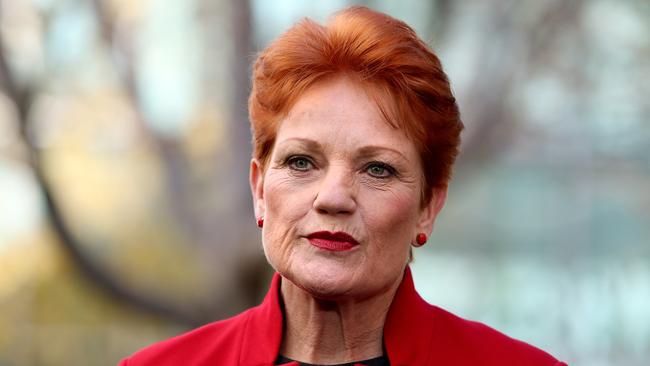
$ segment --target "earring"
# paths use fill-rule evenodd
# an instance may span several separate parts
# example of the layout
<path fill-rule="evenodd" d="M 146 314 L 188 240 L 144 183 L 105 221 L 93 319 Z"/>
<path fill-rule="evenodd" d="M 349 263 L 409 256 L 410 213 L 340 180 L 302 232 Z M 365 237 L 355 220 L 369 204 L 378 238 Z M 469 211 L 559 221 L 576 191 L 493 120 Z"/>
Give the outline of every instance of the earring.
<path fill-rule="evenodd" d="M 264 219 L 261 217 L 259 218 L 258 218 L 257 222 L 257 226 L 260 228 L 262 228 L 264 223 Z"/>
<path fill-rule="evenodd" d="M 418 233 L 416 237 L 416 240 L 417 246 L 421 246 L 425 244 L 427 241 L 427 235 L 424 233 Z"/>

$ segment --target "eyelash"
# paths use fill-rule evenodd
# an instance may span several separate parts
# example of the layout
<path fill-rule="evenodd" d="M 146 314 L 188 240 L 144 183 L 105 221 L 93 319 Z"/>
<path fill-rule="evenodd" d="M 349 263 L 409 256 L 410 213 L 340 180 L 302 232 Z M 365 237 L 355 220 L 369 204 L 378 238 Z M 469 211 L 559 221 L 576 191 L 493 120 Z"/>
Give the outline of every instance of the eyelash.
<path fill-rule="evenodd" d="M 307 171 L 309 168 L 313 168 L 314 164 L 308 157 L 300 155 L 291 155 L 293 156 L 289 156 L 284 162 L 284 165 L 287 166 L 293 170 L 301 172 Z M 310 167 L 306 169 L 300 169 L 296 168 L 293 164 L 297 161 L 301 161 L 299 160 L 303 160 L 306 162 L 310 165 Z"/>
<path fill-rule="evenodd" d="M 397 175 L 397 170 L 390 165 L 382 162 L 377 161 L 373 161 L 373 162 L 368 163 L 365 168 L 365 171 L 369 171 L 372 167 L 379 167 L 387 171 L 389 175 L 383 176 L 379 176 L 375 175 L 368 173 L 375 178 L 382 179 L 387 179 Z"/>
<path fill-rule="evenodd" d="M 375 178 L 380 179 L 387 179 L 398 175 L 396 169 L 390 165 L 386 163 L 378 161 L 373 161 L 364 166 L 364 171 L 368 172 L 368 174 Z M 305 156 L 299 155 L 292 155 L 285 160 L 283 165 L 287 166 L 291 169 L 295 171 L 301 172 L 305 172 L 314 167 L 315 165 L 311 159 Z M 369 170 L 374 167 L 379 167 L 387 171 L 388 175 L 384 176 L 380 176 L 371 174 Z M 302 169 L 298 168 L 294 165 L 297 161 L 305 161 L 309 166 Z"/>

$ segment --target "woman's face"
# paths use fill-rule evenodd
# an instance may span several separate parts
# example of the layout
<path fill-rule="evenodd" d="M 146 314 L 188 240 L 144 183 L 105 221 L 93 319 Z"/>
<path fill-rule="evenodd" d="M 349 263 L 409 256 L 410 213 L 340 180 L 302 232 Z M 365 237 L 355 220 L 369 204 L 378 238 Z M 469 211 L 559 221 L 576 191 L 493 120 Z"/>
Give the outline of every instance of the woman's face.
<path fill-rule="evenodd" d="M 409 257 L 409 248 L 418 232 L 430 234 L 435 217 L 444 203 L 446 191 L 434 192 L 431 204 L 421 207 L 422 172 L 416 147 L 403 131 L 393 128 L 384 121 L 377 106 L 361 88 L 345 77 L 314 85 L 298 100 L 280 125 L 267 168 L 263 171 L 254 159 L 251 166 L 251 179 L 256 215 L 264 218 L 263 237 L 264 251 L 271 265 L 284 277 L 316 297 L 325 299 L 364 298 L 386 291 L 399 281 Z"/>

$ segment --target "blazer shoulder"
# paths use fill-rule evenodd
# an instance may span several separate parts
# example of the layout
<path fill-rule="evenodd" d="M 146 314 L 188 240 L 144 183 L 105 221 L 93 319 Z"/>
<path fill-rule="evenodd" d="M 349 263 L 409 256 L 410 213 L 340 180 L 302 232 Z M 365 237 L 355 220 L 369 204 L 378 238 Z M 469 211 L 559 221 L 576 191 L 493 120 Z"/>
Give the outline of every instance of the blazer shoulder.
<path fill-rule="evenodd" d="M 233 317 L 208 324 L 171 338 L 150 345 L 138 351 L 120 362 L 118 366 L 168 366 L 186 364 L 197 365 L 204 365 L 213 364 L 215 358 L 224 361 L 229 360 L 236 361 L 231 364 L 236 364 L 244 330 L 253 307 Z"/>
<path fill-rule="evenodd" d="M 470 357 L 473 364 L 490 365 L 501 365 L 505 364 L 535 366 L 567 366 L 548 353 L 523 341 L 510 337 L 499 331 L 480 322 L 464 319 L 436 306 L 430 305 L 434 314 L 434 323 L 437 329 L 435 342 L 442 342 L 452 357 L 466 358 Z"/>

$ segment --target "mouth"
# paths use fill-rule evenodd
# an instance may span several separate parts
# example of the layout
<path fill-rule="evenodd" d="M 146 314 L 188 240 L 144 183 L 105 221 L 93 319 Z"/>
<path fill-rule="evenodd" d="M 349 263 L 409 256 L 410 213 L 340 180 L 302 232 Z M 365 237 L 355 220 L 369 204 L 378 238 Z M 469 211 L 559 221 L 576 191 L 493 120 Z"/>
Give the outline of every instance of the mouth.
<path fill-rule="evenodd" d="M 359 242 L 352 236 L 344 232 L 336 232 L 320 231 L 309 234 L 307 237 L 311 245 L 321 249 L 332 251 L 345 251 L 350 250 L 358 246 Z"/>

